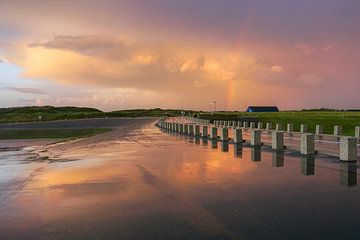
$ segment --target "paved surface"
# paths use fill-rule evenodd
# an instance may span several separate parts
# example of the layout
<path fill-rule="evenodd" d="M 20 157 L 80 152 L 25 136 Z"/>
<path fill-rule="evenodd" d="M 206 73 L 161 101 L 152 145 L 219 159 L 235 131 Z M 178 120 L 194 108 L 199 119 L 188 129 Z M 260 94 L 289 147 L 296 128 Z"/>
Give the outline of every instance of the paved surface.
<path fill-rule="evenodd" d="M 50 121 L 38 122 L 18 123 L 0 124 L 0 129 L 22 129 L 53 128 L 66 128 L 70 129 L 75 128 L 117 128 L 127 124 L 134 120 L 131 118 L 94 118 L 90 119 L 68 120 Z"/>

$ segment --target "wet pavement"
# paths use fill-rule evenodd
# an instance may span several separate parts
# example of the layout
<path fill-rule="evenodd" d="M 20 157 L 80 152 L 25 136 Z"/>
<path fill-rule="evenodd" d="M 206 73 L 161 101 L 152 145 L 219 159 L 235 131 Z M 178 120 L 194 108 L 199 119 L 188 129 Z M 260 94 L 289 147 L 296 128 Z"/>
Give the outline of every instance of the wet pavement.
<path fill-rule="evenodd" d="M 29 161 L 33 153 L 29 148 L 19 151 L 0 152 L 0 239 L 359 239 L 360 211 L 358 207 L 360 196 L 356 164 L 339 163 L 337 158 L 328 156 L 302 157 L 293 151 L 273 152 L 267 145 L 260 149 L 193 138 L 162 131 L 154 126 L 152 121 L 139 121 L 130 128 L 121 129 L 85 140 L 64 144 L 47 149 L 48 154 L 58 154 L 58 159 L 69 160 L 51 162 Z"/>

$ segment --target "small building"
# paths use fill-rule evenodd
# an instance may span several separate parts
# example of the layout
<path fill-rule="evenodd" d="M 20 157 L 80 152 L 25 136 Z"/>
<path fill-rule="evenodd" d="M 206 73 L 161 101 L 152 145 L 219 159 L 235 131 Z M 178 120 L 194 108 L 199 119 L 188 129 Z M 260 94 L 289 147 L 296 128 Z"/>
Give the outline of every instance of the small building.
<path fill-rule="evenodd" d="M 274 106 L 248 106 L 247 110 L 245 111 L 248 112 L 279 112 L 279 111 L 278 107 Z"/>

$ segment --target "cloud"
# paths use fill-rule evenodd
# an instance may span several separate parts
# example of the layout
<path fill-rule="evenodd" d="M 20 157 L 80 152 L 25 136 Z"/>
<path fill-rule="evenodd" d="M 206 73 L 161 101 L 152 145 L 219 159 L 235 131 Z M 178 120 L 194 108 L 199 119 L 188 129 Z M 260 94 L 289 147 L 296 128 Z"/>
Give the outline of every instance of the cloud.
<path fill-rule="evenodd" d="M 0 90 L 8 90 L 20 93 L 24 93 L 40 95 L 49 95 L 49 94 L 46 90 L 37 88 L 32 88 L 16 87 L 2 87 Z"/>
<path fill-rule="evenodd" d="M 167 43 L 153 42 L 146 43 L 115 36 L 111 37 L 94 35 L 86 36 L 66 36 L 60 35 L 41 41 L 31 43 L 25 48 L 21 49 L 15 62 L 24 69 L 23 75 L 28 78 L 53 82 L 67 87 L 74 86 L 81 88 L 118 89 L 127 89 L 127 91 L 135 91 L 137 98 L 142 99 L 144 106 L 148 101 L 148 96 L 153 99 L 157 99 L 157 106 L 162 104 L 161 96 L 165 95 L 174 102 L 166 101 L 167 106 L 176 106 L 179 99 L 184 98 L 192 102 L 192 107 L 201 108 L 202 99 L 207 103 L 210 99 L 219 101 L 225 99 L 230 106 L 240 106 L 240 99 L 252 100 L 255 105 L 261 94 L 261 99 L 268 98 L 275 99 L 276 95 L 270 94 L 269 90 L 277 87 L 283 91 L 293 92 L 311 85 L 319 84 L 325 78 L 320 74 L 315 74 L 310 71 L 292 71 L 288 64 L 259 59 L 246 55 L 242 51 L 212 48 L 194 43 L 189 44 L 176 42 Z M 48 104 L 72 103 L 85 104 L 80 98 L 69 98 L 57 96 L 57 100 L 50 98 L 45 99 Z M 93 94 L 92 97 L 86 95 L 87 103 L 95 104 L 96 100 L 113 106 L 112 101 L 119 103 L 120 99 L 106 100 L 109 96 Z M 135 100 L 127 96 L 128 106 Z M 144 94 L 149 91 L 153 94 Z M 106 108 L 104 104 L 99 107 Z M 254 96 L 254 90 L 258 93 Z"/>
<path fill-rule="evenodd" d="M 300 51 L 304 54 L 307 55 L 312 53 L 316 51 L 317 49 L 314 47 L 304 43 L 296 43 L 294 46 L 294 48 Z"/>
<path fill-rule="evenodd" d="M 276 73 L 280 73 L 284 71 L 284 67 L 276 65 L 275 65 L 271 67 L 271 71 Z"/>
<path fill-rule="evenodd" d="M 5 57 L 0 55 L 0 63 L 4 63 L 8 64 L 11 62 Z"/>
<path fill-rule="evenodd" d="M 70 84 L 84 84 L 114 87 L 128 87 L 152 90 L 161 90 L 178 91 L 177 87 L 173 89 L 174 84 L 178 86 L 183 85 L 182 89 L 188 89 L 194 86 L 206 86 L 205 82 L 215 84 L 230 81 L 259 81 L 266 84 L 267 75 L 283 72 L 283 67 L 278 65 L 267 65 L 253 58 L 244 55 L 239 52 L 233 52 L 225 51 L 220 53 L 206 47 L 196 46 L 187 47 L 180 44 L 144 44 L 140 42 L 122 40 L 117 37 L 107 37 L 94 35 L 90 36 L 66 36 L 60 35 L 46 41 L 29 44 L 26 59 L 24 66 L 26 75 L 30 77 L 51 79 L 61 83 Z M 257 79 L 261 76 L 265 79 Z"/>

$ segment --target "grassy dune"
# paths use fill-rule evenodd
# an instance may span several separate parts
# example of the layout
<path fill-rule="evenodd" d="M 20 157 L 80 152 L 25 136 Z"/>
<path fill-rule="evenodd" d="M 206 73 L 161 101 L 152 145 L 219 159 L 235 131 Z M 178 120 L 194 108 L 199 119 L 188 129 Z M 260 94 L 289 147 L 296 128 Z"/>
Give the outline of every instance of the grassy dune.
<path fill-rule="evenodd" d="M 28 122 L 41 121 L 61 120 L 68 119 L 100 118 L 109 117 L 137 117 L 160 116 L 175 116 L 180 114 L 182 110 L 173 110 L 156 108 L 154 109 L 143 109 L 123 110 L 108 112 L 104 112 L 100 110 L 92 108 L 74 107 L 64 107 L 42 106 L 40 107 L 34 106 L 32 107 L 0 108 L 0 123 Z"/>

